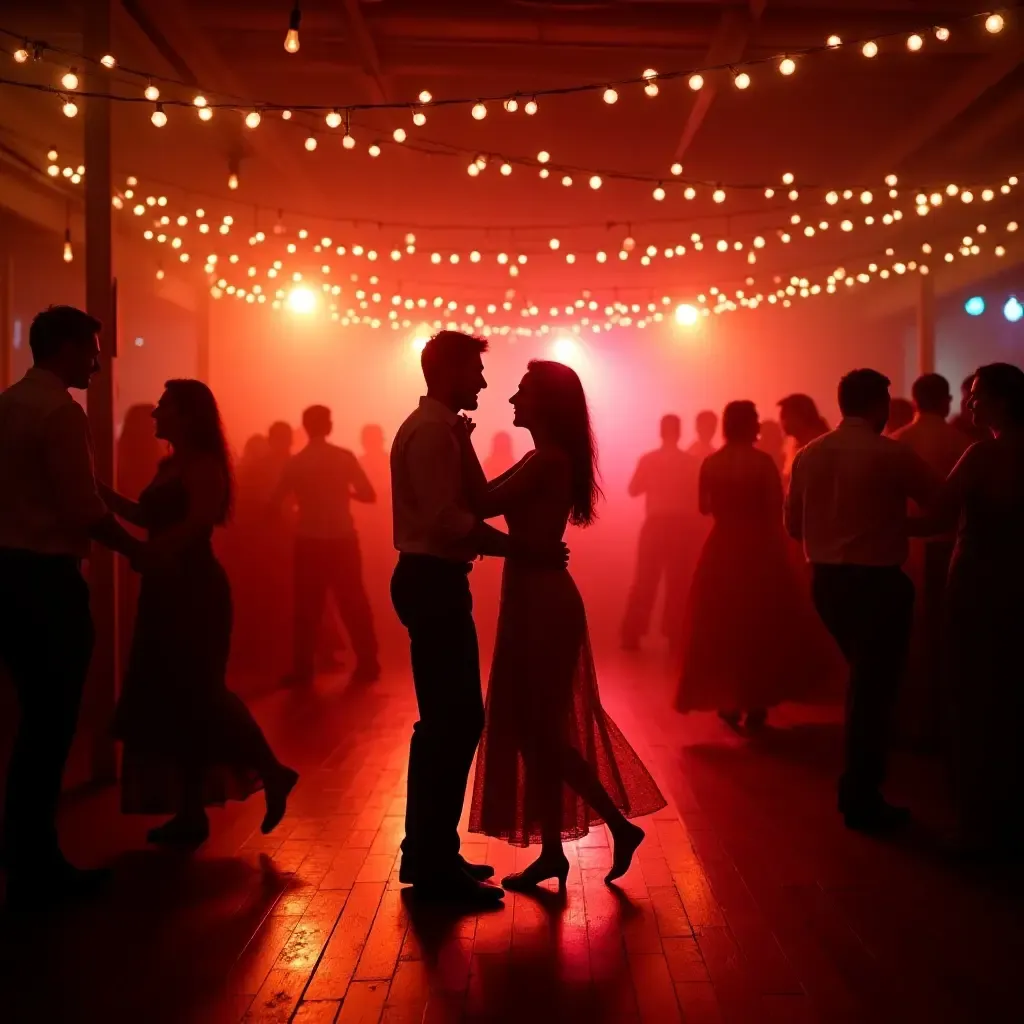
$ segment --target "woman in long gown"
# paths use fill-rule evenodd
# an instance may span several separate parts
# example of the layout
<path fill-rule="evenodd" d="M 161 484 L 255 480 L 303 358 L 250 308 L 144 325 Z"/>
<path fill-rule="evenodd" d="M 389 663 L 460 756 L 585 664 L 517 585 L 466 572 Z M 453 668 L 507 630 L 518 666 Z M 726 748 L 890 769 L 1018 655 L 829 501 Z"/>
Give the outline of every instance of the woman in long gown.
<path fill-rule="evenodd" d="M 962 846 L 968 852 L 1024 852 L 1024 747 L 1020 739 L 1020 724 L 1024 717 L 1024 643 L 1020 613 L 1024 605 L 1024 372 L 1014 365 L 994 364 L 980 367 L 973 379 L 969 408 L 981 439 L 970 447 L 950 474 L 940 498 L 933 527 L 941 528 L 958 519 L 956 544 L 950 567 L 947 591 L 947 633 L 956 801 Z"/>
<path fill-rule="evenodd" d="M 116 515 L 147 531 L 135 632 L 115 722 L 115 736 L 123 741 L 122 808 L 125 813 L 172 814 L 171 820 L 149 832 L 150 842 L 195 846 L 207 839 L 209 827 L 205 808 L 264 789 L 266 809 L 262 830 L 269 833 L 284 816 L 288 796 L 299 776 L 279 762 L 247 708 L 227 687 L 225 679 L 232 627 L 231 593 L 227 577 L 212 549 L 213 530 L 227 521 L 233 503 L 230 459 L 215 399 L 204 383 L 190 380 L 172 380 L 153 412 L 158 437 L 168 442 L 172 450 L 136 503 L 106 488 L 103 496 Z"/>
<path fill-rule="evenodd" d="M 540 857 L 523 871 L 504 878 L 501 885 L 513 890 L 533 887 L 551 877 L 564 884 L 569 868 L 561 843 L 586 836 L 591 825 L 607 822 L 614 841 L 613 863 L 605 881 L 624 875 L 645 832 L 626 819 L 651 814 L 666 803 L 649 772 L 601 706 L 582 599 L 568 571 L 533 568 L 510 560 L 504 570 L 497 638 L 487 699 L 485 732 L 479 748 L 469 828 L 520 847 L 541 843 Z M 569 367 L 553 362 L 532 362 L 513 399 L 515 425 L 530 430 L 536 448 L 504 475 L 486 486 L 481 473 L 478 512 L 485 517 L 505 516 L 510 535 L 539 543 L 559 543 L 568 524 L 590 526 L 600 492 L 596 482 L 596 456 L 585 395 L 578 377 Z"/>
<path fill-rule="evenodd" d="M 831 643 L 815 615 L 798 569 L 793 563 L 783 524 L 783 490 L 779 471 L 771 456 L 755 448 L 760 426 L 757 410 L 751 401 L 730 402 L 723 415 L 724 446 L 703 462 L 699 483 L 700 512 L 714 519 L 714 525 L 701 553 L 688 600 L 683 633 L 683 665 L 675 704 L 678 711 L 715 710 L 733 727 L 738 727 L 745 712 L 747 729 L 764 725 L 768 709 L 786 700 L 801 700 L 822 689 L 836 658 Z"/>

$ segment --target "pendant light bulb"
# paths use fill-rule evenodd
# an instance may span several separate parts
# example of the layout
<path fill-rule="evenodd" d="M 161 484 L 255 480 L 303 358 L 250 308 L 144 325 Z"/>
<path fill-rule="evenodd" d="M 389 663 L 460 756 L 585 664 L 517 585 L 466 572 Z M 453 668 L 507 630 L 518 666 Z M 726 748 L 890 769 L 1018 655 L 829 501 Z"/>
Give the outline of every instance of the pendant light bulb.
<path fill-rule="evenodd" d="M 300 49 L 299 30 L 301 19 L 301 12 L 298 1 L 296 0 L 289 19 L 289 27 L 284 42 L 284 49 L 291 54 L 297 53 Z"/>

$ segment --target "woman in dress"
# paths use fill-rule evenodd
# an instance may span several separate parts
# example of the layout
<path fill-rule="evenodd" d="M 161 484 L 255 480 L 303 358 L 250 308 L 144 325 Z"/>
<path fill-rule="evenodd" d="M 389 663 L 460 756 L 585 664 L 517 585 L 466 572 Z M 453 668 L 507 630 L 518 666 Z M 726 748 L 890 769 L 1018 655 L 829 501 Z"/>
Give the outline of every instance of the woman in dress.
<path fill-rule="evenodd" d="M 228 520 L 232 504 L 231 464 L 217 405 L 206 384 L 192 380 L 172 380 L 153 412 L 157 434 L 172 450 L 136 503 L 106 488 L 103 495 L 113 513 L 147 531 L 135 632 L 115 721 L 115 734 L 124 744 L 122 807 L 125 813 L 173 814 L 169 821 L 149 832 L 150 842 L 197 846 L 208 837 L 207 805 L 222 805 L 228 798 L 243 799 L 262 787 L 267 801 L 262 830 L 269 833 L 284 816 L 288 796 L 299 776 L 278 761 L 244 703 L 227 688 L 225 678 L 232 626 L 231 592 L 227 578 L 212 549 L 212 532 Z"/>
<path fill-rule="evenodd" d="M 994 364 L 981 367 L 973 377 L 968 405 L 978 440 L 962 457 L 947 480 L 932 525 L 938 530 L 959 521 L 946 591 L 955 787 L 961 843 L 967 852 L 1024 852 L 1024 748 L 1020 740 L 1020 724 L 1024 717 L 1024 687 L 1021 676 L 1024 657 L 1020 612 L 1024 604 L 1024 372 L 1014 365 Z"/>
<path fill-rule="evenodd" d="M 497 637 L 488 694 L 484 735 L 479 748 L 469 830 L 504 839 L 514 846 L 542 845 L 539 858 L 523 871 L 502 879 L 503 887 L 524 890 L 553 877 L 563 886 L 570 866 L 560 844 L 586 835 L 591 825 L 607 823 L 614 841 L 613 864 L 605 879 L 609 882 L 625 873 L 645 832 L 627 820 L 659 810 L 666 803 L 650 774 L 601 706 L 582 599 L 568 571 L 535 568 L 511 561 L 505 563 Z M 505 516 L 510 535 L 536 543 L 560 543 L 568 523 L 586 527 L 593 522 L 600 491 L 596 481 L 596 454 L 585 395 L 579 377 L 567 366 L 553 362 L 532 362 L 512 401 L 515 425 L 530 430 L 536 447 L 504 475 L 487 484 L 478 466 L 478 513 L 485 518 Z"/>
<path fill-rule="evenodd" d="M 811 606 L 798 569 L 794 566 L 783 524 L 783 490 L 779 471 L 771 456 L 755 448 L 760 426 L 757 410 L 751 401 L 730 402 L 723 415 L 724 446 L 703 462 L 699 483 L 700 511 L 715 522 L 698 562 L 688 601 L 683 633 L 683 666 L 675 705 L 679 711 L 714 710 L 736 729 L 744 718 L 748 730 L 764 726 L 769 708 L 784 701 L 804 698 L 821 685 L 835 661 L 834 650 Z"/>

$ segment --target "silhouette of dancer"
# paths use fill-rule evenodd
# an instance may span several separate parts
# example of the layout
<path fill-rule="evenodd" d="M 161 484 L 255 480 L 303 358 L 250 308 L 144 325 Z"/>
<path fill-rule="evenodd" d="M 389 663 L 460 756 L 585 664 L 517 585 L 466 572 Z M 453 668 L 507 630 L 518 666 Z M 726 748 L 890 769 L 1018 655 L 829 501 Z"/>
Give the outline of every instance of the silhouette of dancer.
<path fill-rule="evenodd" d="M 560 843 L 585 836 L 592 824 L 607 822 L 614 839 L 613 861 L 606 883 L 624 875 L 645 833 L 626 819 L 655 812 L 666 803 L 649 772 L 601 706 L 582 598 L 565 567 L 536 567 L 507 561 L 504 574 L 498 634 L 487 700 L 486 725 L 478 758 L 469 828 L 522 847 L 541 842 L 541 854 L 529 867 L 502 880 L 507 889 L 528 889 L 551 877 L 564 886 L 569 865 Z M 485 517 L 505 516 L 512 539 L 539 546 L 560 544 L 568 523 L 586 527 L 594 521 L 600 490 L 597 483 L 596 452 L 584 390 L 574 370 L 558 362 L 532 362 L 513 399 L 515 425 L 530 431 L 536 448 L 503 476 L 489 484 L 477 478 L 477 510 Z"/>
<path fill-rule="evenodd" d="M 469 475 L 483 477 L 460 410 L 474 410 L 484 386 L 482 355 L 488 342 L 452 331 L 441 331 L 428 342 L 420 357 L 428 392 L 398 431 L 391 451 L 394 539 L 400 557 L 391 582 L 394 607 L 410 636 L 413 676 L 419 712 L 410 747 L 406 832 L 402 845 L 400 881 L 412 883 L 423 894 L 437 898 L 492 903 L 502 898 L 503 890 L 484 881 L 494 873 L 490 866 L 469 864 L 460 856 L 458 828 L 469 772 L 484 722 L 478 649 L 468 577 L 472 560 L 482 554 L 536 561 L 546 565 L 565 565 L 567 551 L 557 538 L 539 544 L 509 537 L 482 522 L 471 510 Z"/>
<path fill-rule="evenodd" d="M 21 714 L 7 776 L 4 852 L 8 872 L 7 901 L 12 908 L 37 908 L 90 895 L 108 874 L 72 868 L 60 850 L 55 822 L 64 768 L 73 739 L 94 640 L 88 589 L 79 567 L 88 554 L 91 539 L 133 557 L 141 546 L 111 518 L 96 489 L 89 425 L 83 408 L 69 395 L 69 389 L 85 390 L 98 367 L 100 322 L 80 310 L 66 306 L 52 306 L 34 318 L 28 336 L 34 367 L 0 395 L 0 610 L 0 656 L 14 684 Z"/>
<path fill-rule="evenodd" d="M 936 511 L 935 522 L 940 528 L 959 523 L 947 590 L 947 637 L 951 671 L 953 746 L 960 845 L 966 853 L 1023 853 L 1024 849 L 1024 751 L 1019 737 L 1024 714 L 1024 690 L 1019 683 L 1022 654 L 1020 611 L 1024 597 L 1024 373 L 1016 366 L 998 363 L 980 367 L 973 377 L 968 409 L 978 430 L 989 435 L 969 448 L 945 482 Z"/>
<path fill-rule="evenodd" d="M 511 435 L 505 431 L 498 431 L 493 435 L 491 452 L 482 465 L 487 479 L 493 479 L 501 475 L 511 468 L 516 462 L 514 455 Z"/>
<path fill-rule="evenodd" d="M 646 634 L 659 587 L 664 578 L 666 591 L 661 633 L 666 637 L 675 636 L 681 620 L 692 561 L 688 556 L 696 544 L 697 481 L 701 463 L 697 457 L 680 449 L 681 422 L 677 415 L 665 415 L 660 424 L 662 447 L 641 456 L 627 490 L 631 497 L 646 496 L 646 516 L 640 532 L 634 581 L 630 590 L 621 631 L 622 648 L 629 651 L 639 650 L 641 637 Z"/>
<path fill-rule="evenodd" d="M 785 436 L 780 425 L 775 420 L 761 421 L 760 428 L 760 435 L 756 444 L 757 449 L 769 455 L 781 474 L 785 463 Z"/>
<path fill-rule="evenodd" d="M 765 723 L 768 709 L 786 700 L 807 699 L 816 689 L 821 690 L 835 658 L 830 641 L 816 618 L 804 591 L 802 577 L 792 562 L 782 520 L 783 494 L 779 472 L 771 457 L 755 448 L 759 425 L 757 410 L 752 402 L 741 401 L 728 404 L 722 418 L 724 446 L 702 463 L 700 478 L 700 511 L 715 521 L 701 554 L 687 604 L 683 638 L 683 666 L 675 705 L 679 711 L 718 710 L 721 718 L 736 729 L 744 715 L 747 728 L 758 728 Z"/>
<path fill-rule="evenodd" d="M 871 831 L 903 825 L 910 813 L 887 803 L 880 792 L 886 773 L 888 721 L 906 661 L 915 588 L 901 568 L 908 555 L 907 503 L 910 498 L 925 506 L 935 498 L 939 480 L 908 446 L 881 435 L 889 416 L 889 380 L 875 370 L 863 369 L 850 372 L 839 382 L 838 397 L 843 419 L 838 428 L 809 443 L 795 458 L 785 518 L 791 537 L 801 541 L 813 571 L 813 596 L 819 614 L 850 666 L 845 725 L 845 768 L 839 784 L 839 808 L 849 828 Z"/>
<path fill-rule="evenodd" d="M 350 501 L 375 503 L 376 494 L 354 453 L 327 442 L 333 427 L 330 409 L 317 405 L 304 410 L 303 423 L 309 443 L 286 463 L 272 503 L 278 508 L 287 496 L 295 497 L 298 509 L 294 555 L 294 659 L 289 684 L 303 684 L 313 682 L 317 637 L 324 618 L 328 592 L 332 595 L 343 622 L 351 637 L 357 661 L 351 682 L 373 682 L 379 678 L 378 650 L 372 615 L 363 582 L 360 546 L 350 510 Z"/>
<path fill-rule="evenodd" d="M 960 408 L 958 414 L 952 418 L 951 424 L 968 438 L 970 443 L 981 440 L 986 440 L 991 437 L 991 431 L 985 426 L 977 422 L 971 411 L 972 393 L 974 374 L 970 374 L 961 382 L 961 391 Z"/>
<path fill-rule="evenodd" d="M 811 441 L 824 434 L 829 430 L 828 424 L 820 414 L 814 401 L 810 396 L 802 393 L 794 393 L 780 400 L 778 404 L 780 411 L 780 425 L 785 436 L 791 440 L 782 472 L 784 489 L 788 489 L 794 459 L 801 449 Z"/>
<path fill-rule="evenodd" d="M 146 530 L 149 538 L 140 561 L 142 581 L 132 650 L 115 719 L 115 735 L 124 742 L 121 807 L 125 813 L 174 814 L 170 820 L 149 832 L 149 842 L 194 846 L 203 843 L 210 832 L 205 806 L 222 804 L 228 799 L 244 799 L 262 786 L 267 804 L 262 830 L 269 833 L 280 821 L 298 774 L 278 761 L 245 704 L 227 687 L 225 678 L 232 630 L 231 592 L 227 577 L 212 550 L 212 533 L 230 517 L 233 496 L 230 459 L 215 399 L 205 384 L 192 380 L 170 380 L 153 414 L 158 437 L 170 443 L 171 453 L 136 503 L 104 487 L 103 498 L 118 516 Z"/>
<path fill-rule="evenodd" d="M 713 442 L 718 429 L 718 417 L 716 413 L 709 410 L 698 412 L 695 422 L 696 439 L 690 446 L 687 451 L 701 462 L 716 450 Z"/>

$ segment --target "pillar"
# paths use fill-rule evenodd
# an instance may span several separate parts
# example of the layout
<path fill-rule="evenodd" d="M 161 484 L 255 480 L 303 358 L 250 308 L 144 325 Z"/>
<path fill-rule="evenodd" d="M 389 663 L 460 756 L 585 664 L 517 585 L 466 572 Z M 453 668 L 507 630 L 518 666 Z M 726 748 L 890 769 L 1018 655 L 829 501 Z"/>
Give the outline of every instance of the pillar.
<path fill-rule="evenodd" d="M 933 275 L 929 274 L 918 274 L 917 340 L 918 374 L 935 373 L 935 300 Z"/>
<path fill-rule="evenodd" d="M 111 102 L 101 96 L 85 99 L 85 246 L 86 306 L 89 313 L 101 321 L 101 371 L 94 376 L 88 392 L 88 413 L 94 446 L 97 478 L 112 485 L 115 479 L 115 416 L 117 336 L 116 284 L 113 277 L 112 242 Z M 118 666 L 116 569 L 114 552 L 94 543 L 88 570 L 96 640 L 87 693 L 83 724 L 91 740 L 91 768 L 93 781 L 113 781 L 116 777 L 115 749 L 109 731 L 117 693 Z M 111 0 L 94 0 L 84 5 L 83 41 L 85 54 L 96 61 L 111 50 Z M 84 78 L 89 92 L 109 94 L 110 73 L 96 63 Z"/>

